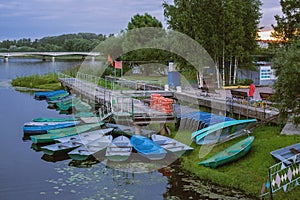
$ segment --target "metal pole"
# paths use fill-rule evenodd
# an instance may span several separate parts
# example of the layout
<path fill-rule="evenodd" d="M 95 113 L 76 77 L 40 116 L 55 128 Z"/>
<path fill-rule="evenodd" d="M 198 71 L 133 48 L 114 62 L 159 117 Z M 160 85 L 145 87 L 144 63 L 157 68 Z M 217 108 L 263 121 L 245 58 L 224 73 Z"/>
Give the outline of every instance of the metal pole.
<path fill-rule="evenodd" d="M 113 87 L 113 91 L 115 89 L 115 85 L 116 77 L 116 68 L 114 68 L 114 76 Z"/>
<path fill-rule="evenodd" d="M 272 200 L 273 199 L 272 196 L 272 180 L 271 171 L 269 167 L 268 171 L 270 186 L 270 199 Z"/>

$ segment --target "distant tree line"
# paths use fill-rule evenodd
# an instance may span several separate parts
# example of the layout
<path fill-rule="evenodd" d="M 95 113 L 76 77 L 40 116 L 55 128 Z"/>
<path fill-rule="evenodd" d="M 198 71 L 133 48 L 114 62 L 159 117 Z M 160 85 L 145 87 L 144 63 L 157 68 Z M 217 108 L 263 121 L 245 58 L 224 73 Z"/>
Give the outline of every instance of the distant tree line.
<path fill-rule="evenodd" d="M 101 42 L 105 40 L 109 37 L 113 37 L 113 33 L 108 36 L 103 34 L 87 33 L 79 33 L 77 34 L 65 34 L 57 36 L 52 36 L 44 37 L 40 39 L 31 40 L 30 38 L 25 38 L 17 40 L 3 40 L 0 44 L 0 52 L 18 52 L 39 51 L 56 51 L 60 52 L 65 51 L 81 51 L 88 52 L 92 50 Z"/>

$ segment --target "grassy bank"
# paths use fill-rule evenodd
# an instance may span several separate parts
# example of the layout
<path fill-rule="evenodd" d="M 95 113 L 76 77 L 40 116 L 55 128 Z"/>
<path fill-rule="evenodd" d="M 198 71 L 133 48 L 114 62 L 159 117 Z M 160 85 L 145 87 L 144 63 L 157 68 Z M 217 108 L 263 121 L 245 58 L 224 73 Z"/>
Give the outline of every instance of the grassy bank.
<path fill-rule="evenodd" d="M 245 193 L 255 197 L 259 197 L 263 182 L 267 182 L 268 174 L 268 168 L 277 162 L 270 154 L 271 151 L 296 143 L 300 141 L 300 136 L 288 136 L 280 135 L 281 127 L 265 126 L 256 129 L 254 133 L 255 139 L 250 152 L 243 158 L 237 161 L 220 167 L 216 169 L 213 169 L 198 165 L 199 162 L 211 156 L 238 141 L 242 139 L 241 138 L 213 147 L 211 152 L 209 148 L 198 146 L 193 143 L 192 145 L 195 149 L 191 154 L 182 158 L 182 164 L 185 169 L 191 172 L 200 178 L 225 187 L 235 188 L 244 191 Z M 299 187 L 287 193 L 279 192 L 275 194 L 274 199 L 298 199 L 300 193 L 300 189 Z M 204 158 L 205 152 L 209 152 Z"/>
<path fill-rule="evenodd" d="M 30 76 L 18 77 L 12 80 L 12 83 L 11 83 L 13 87 L 20 87 L 33 88 L 47 90 L 54 90 L 61 89 L 60 83 L 58 81 L 58 77 L 56 73 L 47 73 L 49 74 L 41 75 L 32 75 Z"/>
<path fill-rule="evenodd" d="M 57 90 L 62 89 L 62 88 L 58 80 L 58 76 L 57 73 L 49 73 L 41 75 L 37 74 L 36 74 L 28 76 L 23 76 L 13 79 L 11 83 L 13 87 L 19 87 L 36 89 L 43 90 Z M 63 73 L 70 76 L 75 77 L 79 69 L 80 65 L 77 65 L 67 70 L 64 70 Z"/>

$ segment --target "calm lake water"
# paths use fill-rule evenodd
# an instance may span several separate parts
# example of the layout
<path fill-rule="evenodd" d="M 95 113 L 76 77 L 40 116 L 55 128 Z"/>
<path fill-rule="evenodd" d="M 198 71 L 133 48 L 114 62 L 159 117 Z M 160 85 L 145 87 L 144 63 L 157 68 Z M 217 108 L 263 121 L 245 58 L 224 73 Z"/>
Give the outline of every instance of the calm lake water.
<path fill-rule="evenodd" d="M 22 128 L 23 124 L 37 117 L 65 117 L 65 115 L 61 115 L 55 110 L 47 109 L 47 102 L 34 100 L 33 96 L 29 93 L 19 92 L 10 86 L 10 80 L 16 77 L 38 73 L 57 72 L 73 66 L 76 62 L 43 62 L 38 59 L 9 59 L 9 63 L 5 63 L 0 58 L 0 94 L 1 98 L 0 109 L 1 144 L 0 149 L 0 200 L 15 200 L 20 199 L 24 200 L 53 199 L 59 200 L 74 199 L 188 199 L 240 199 L 245 198 L 243 194 L 238 192 L 215 186 L 196 179 L 181 169 L 178 161 L 165 168 L 155 171 L 144 173 L 130 173 L 113 169 L 106 166 L 105 163 L 75 163 L 67 158 L 61 158 L 54 160 L 46 156 L 40 151 L 36 151 L 31 142 L 22 140 L 23 133 Z"/>

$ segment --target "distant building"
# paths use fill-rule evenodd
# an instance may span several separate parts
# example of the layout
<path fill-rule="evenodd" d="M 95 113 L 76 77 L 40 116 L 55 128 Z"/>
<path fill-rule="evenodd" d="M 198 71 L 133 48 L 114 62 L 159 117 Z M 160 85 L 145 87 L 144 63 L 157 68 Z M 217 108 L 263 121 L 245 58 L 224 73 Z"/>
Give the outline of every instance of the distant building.
<path fill-rule="evenodd" d="M 246 70 L 242 69 L 238 69 L 237 74 L 237 78 L 242 80 L 246 79 L 250 79 L 253 80 L 254 84 L 258 86 L 267 86 L 272 85 L 277 78 L 275 75 L 275 72 L 273 68 L 272 70 L 272 63 L 270 62 L 264 62 L 260 61 L 262 62 L 256 62 L 257 65 L 256 66 L 257 71 Z"/>

